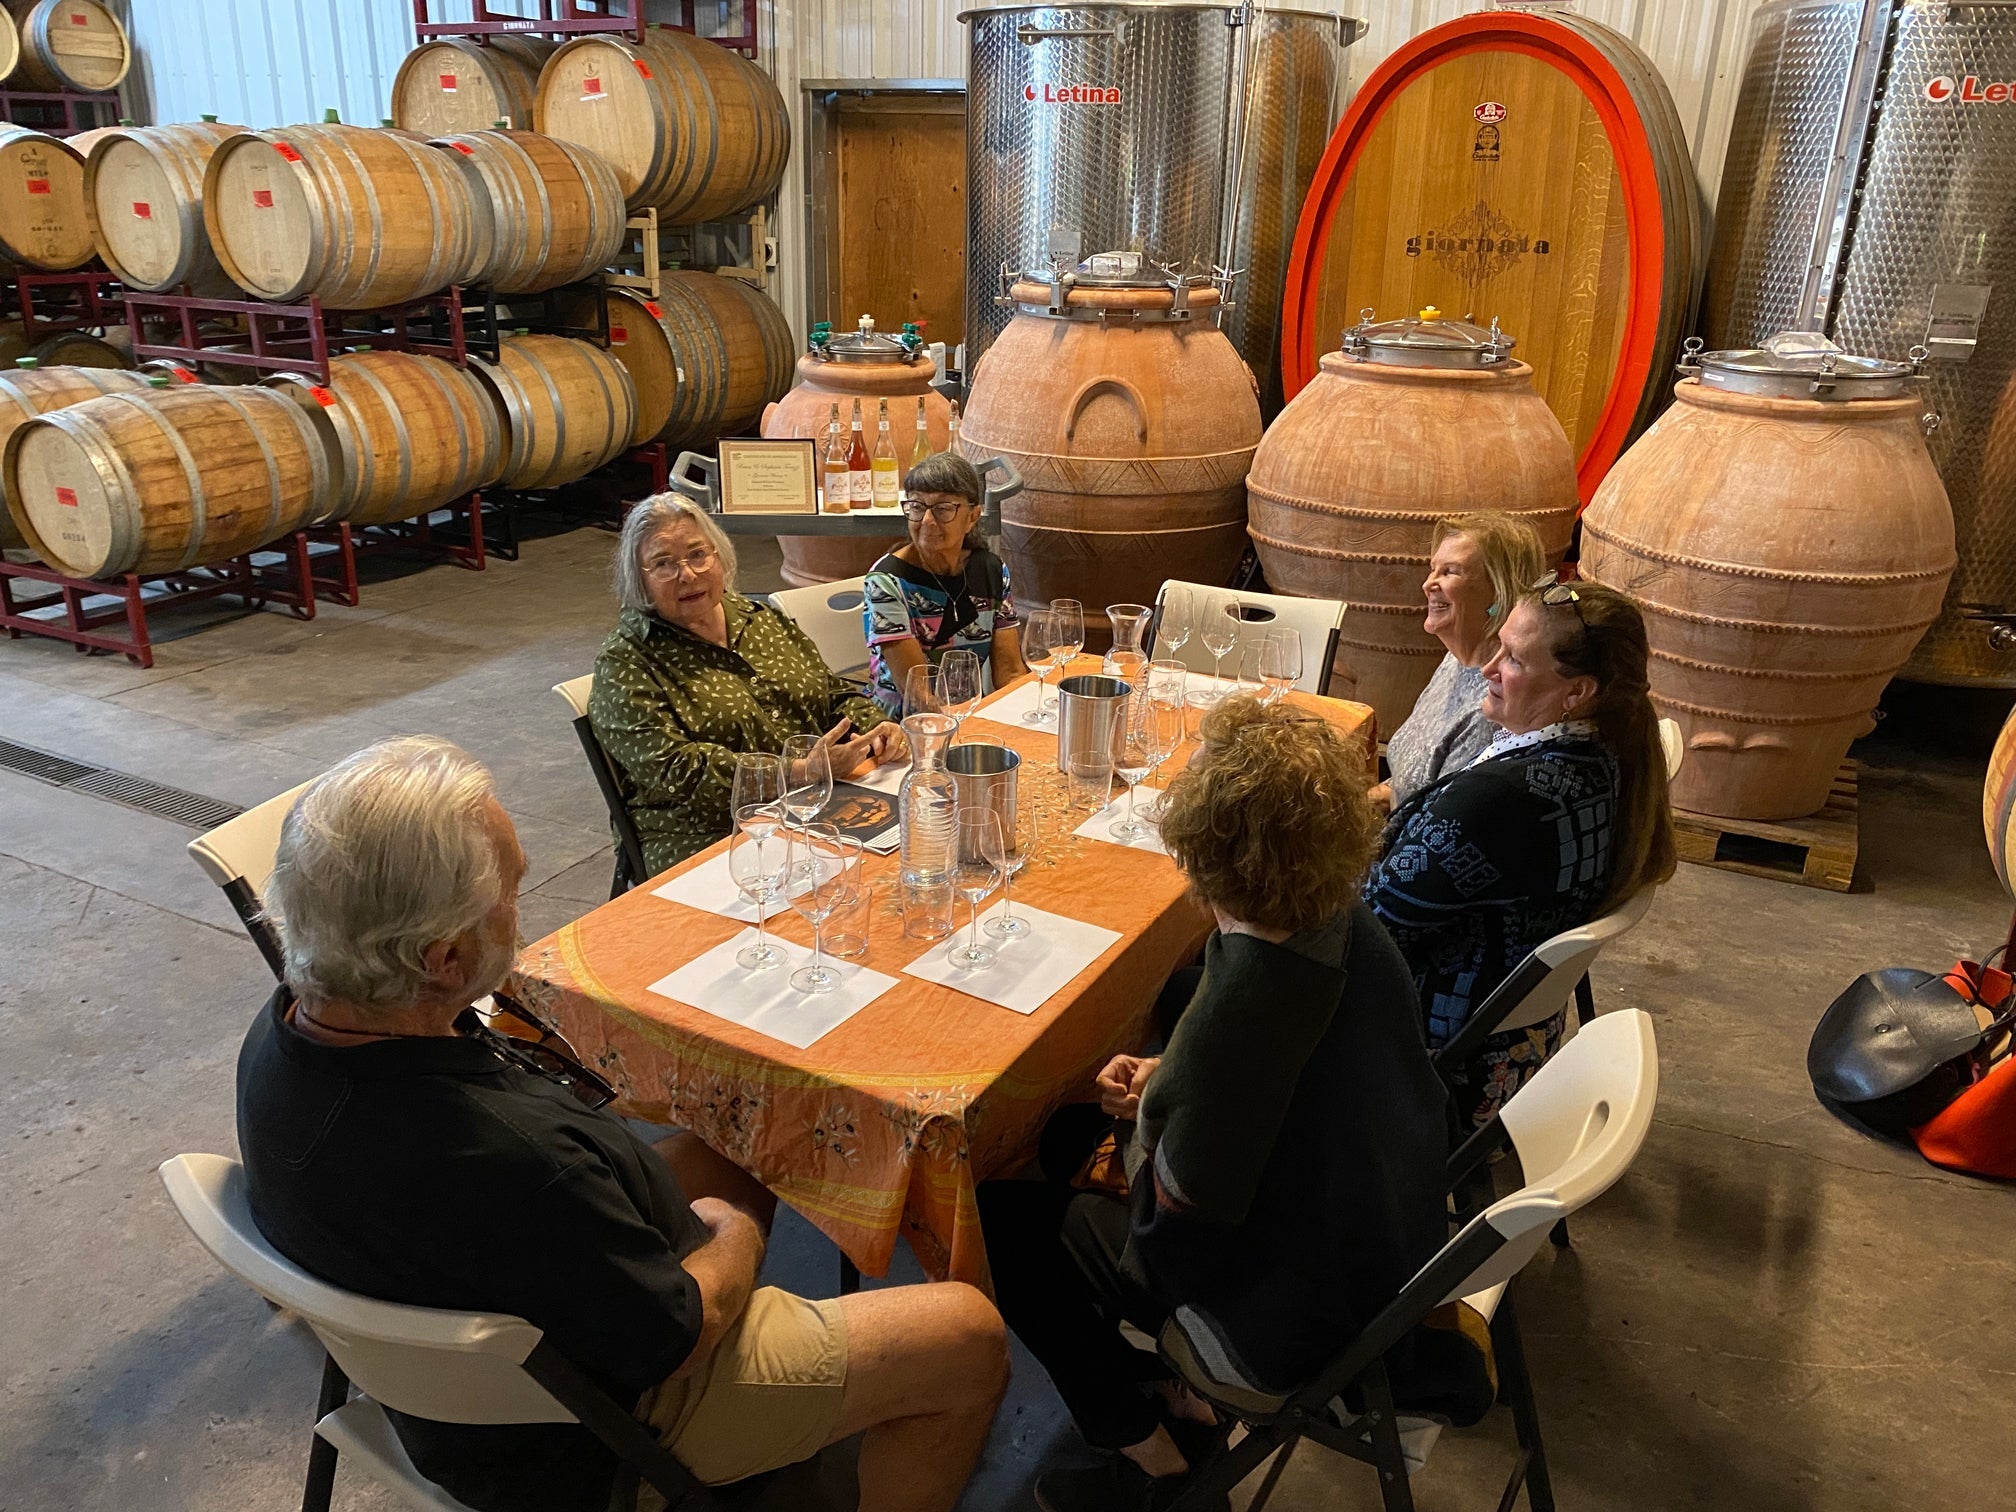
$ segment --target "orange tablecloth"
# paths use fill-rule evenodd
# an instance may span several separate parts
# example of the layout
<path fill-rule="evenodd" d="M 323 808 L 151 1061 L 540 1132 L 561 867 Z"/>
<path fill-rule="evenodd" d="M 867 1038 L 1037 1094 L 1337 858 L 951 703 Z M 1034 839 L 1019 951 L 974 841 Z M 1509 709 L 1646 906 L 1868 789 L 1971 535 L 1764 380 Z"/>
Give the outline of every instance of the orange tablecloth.
<path fill-rule="evenodd" d="M 975 720 L 966 725 L 966 738 L 1011 746 L 1024 755 L 1019 790 L 1041 815 L 1040 846 L 1014 884 L 1017 900 L 1117 931 L 1123 938 L 1033 1014 L 1025 1016 L 903 973 L 906 964 L 947 944 L 905 938 L 900 931 L 895 856 L 867 858 L 875 890 L 866 964 L 898 979 L 897 986 L 803 1051 L 645 990 L 649 984 L 743 930 L 743 924 L 655 896 L 640 886 L 526 949 L 510 991 L 549 1020 L 619 1089 L 624 1112 L 692 1130 L 802 1213 L 867 1274 L 885 1274 L 899 1231 L 907 1235 L 926 1274 L 988 1284 L 974 1192 L 977 1182 L 1015 1169 L 1054 1108 L 1088 1087 L 1107 1059 L 1144 1041 L 1150 1007 L 1169 973 L 1196 951 L 1209 929 L 1167 857 L 1070 834 L 1085 814 L 1065 811 L 1054 733 Z M 1297 693 L 1291 698 L 1366 741 L 1369 760 L 1372 713 L 1369 707 Z M 787 908 L 769 922 L 774 933 L 809 946 L 810 928 Z M 664 875 L 695 866 L 716 853 L 716 846 Z M 1188 747 L 1163 770 L 1177 771 Z"/>

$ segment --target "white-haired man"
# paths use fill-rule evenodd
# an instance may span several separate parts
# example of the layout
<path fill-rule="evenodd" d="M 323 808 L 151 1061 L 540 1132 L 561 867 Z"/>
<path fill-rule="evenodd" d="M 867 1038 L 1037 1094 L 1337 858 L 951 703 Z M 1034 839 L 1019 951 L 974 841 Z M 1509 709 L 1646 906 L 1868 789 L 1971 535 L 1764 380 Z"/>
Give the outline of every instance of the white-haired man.
<path fill-rule="evenodd" d="M 524 855 L 484 768 L 447 741 L 407 737 L 352 755 L 303 793 L 284 825 L 267 899 L 282 937 L 288 978 L 249 1030 L 238 1064 L 238 1126 L 253 1212 L 266 1237 L 301 1266 L 355 1292 L 409 1304 L 518 1314 L 541 1327 L 555 1347 L 647 1422 L 698 1478 L 720 1484 L 807 1458 L 827 1443 L 864 1433 L 859 1468 L 863 1512 L 945 1512 L 975 1463 L 1007 1377 L 1005 1332 L 990 1302 L 963 1284 L 892 1288 L 816 1302 L 755 1285 L 774 1200 L 746 1175 L 686 1135 L 653 1147 L 555 1081 L 468 1033 L 471 1003 L 502 984 L 513 956 Z M 586 1430 L 574 1425 L 478 1427 L 393 1416 L 416 1466 L 478 1512 L 606 1512 L 616 1466 Z"/>

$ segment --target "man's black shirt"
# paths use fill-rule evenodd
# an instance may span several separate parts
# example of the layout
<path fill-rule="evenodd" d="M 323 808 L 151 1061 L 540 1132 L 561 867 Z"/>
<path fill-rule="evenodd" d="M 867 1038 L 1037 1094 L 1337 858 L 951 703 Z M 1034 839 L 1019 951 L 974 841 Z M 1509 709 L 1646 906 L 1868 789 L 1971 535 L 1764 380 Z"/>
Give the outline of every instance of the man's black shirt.
<path fill-rule="evenodd" d="M 238 1057 L 236 1119 L 253 1215 L 267 1239 L 294 1262 L 338 1287 L 390 1302 L 524 1317 L 624 1407 L 675 1370 L 691 1351 L 703 1326 L 700 1290 L 679 1262 L 708 1237 L 662 1159 L 613 1116 L 588 1109 L 559 1084 L 509 1064 L 474 1039 L 423 1037 L 332 1047 L 310 1039 L 287 1020 L 292 997 L 283 987 L 254 1021 Z M 615 1462 L 586 1429 L 571 1424 L 486 1427 L 442 1424 L 391 1415 L 418 1469 L 479 1512 L 602 1512 Z"/>

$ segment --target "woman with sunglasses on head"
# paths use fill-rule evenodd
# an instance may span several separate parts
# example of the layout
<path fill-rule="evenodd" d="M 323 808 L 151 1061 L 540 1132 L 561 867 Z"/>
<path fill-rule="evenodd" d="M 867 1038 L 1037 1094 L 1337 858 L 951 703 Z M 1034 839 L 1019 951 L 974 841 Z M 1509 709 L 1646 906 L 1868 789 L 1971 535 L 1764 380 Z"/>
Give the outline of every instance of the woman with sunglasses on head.
<path fill-rule="evenodd" d="M 901 717 L 904 680 L 913 667 L 939 663 L 949 649 L 971 650 L 991 669 L 994 687 L 1022 673 L 1018 625 L 1005 564 L 982 544 L 978 532 L 984 490 L 979 473 L 962 457 L 940 452 L 915 465 L 906 478 L 908 543 L 878 560 L 865 578 L 863 615 L 870 656 L 870 694 L 894 716 Z"/>
<path fill-rule="evenodd" d="M 1586 923 L 1671 875 L 1675 861 L 1665 765 L 1647 683 L 1647 641 L 1642 617 L 1627 597 L 1594 583 L 1556 584 L 1550 577 L 1519 601 L 1500 627 L 1498 651 L 1484 668 L 1483 712 L 1499 732 L 1471 763 L 1416 793 L 1396 808 L 1364 894 L 1414 971 L 1431 1048 L 1444 1046 L 1535 945 L 1558 933 Z M 1543 1024 L 1490 1037 L 1476 1059 L 1448 1071 L 1466 1124 L 1486 1122 L 1557 1045 L 1565 1024 L 1559 1015 Z"/>
<path fill-rule="evenodd" d="M 598 654 L 588 718 L 614 764 L 653 876 L 727 835 L 737 755 L 781 751 L 791 735 L 819 735 L 838 779 L 905 756 L 902 734 L 881 707 L 832 672 L 804 633 L 789 618 L 734 591 L 737 564 L 732 542 L 702 508 L 674 494 L 660 494 L 636 504 L 624 521 L 612 571 L 621 607 L 617 626 Z"/>

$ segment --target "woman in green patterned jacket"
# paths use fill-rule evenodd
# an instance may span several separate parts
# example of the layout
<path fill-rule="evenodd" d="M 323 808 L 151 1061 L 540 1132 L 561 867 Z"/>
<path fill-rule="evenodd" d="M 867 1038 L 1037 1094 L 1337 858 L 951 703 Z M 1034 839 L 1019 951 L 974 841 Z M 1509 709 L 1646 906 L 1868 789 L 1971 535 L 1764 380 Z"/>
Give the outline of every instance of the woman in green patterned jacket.
<path fill-rule="evenodd" d="M 787 736 L 815 733 L 827 747 L 836 779 L 906 756 L 900 729 L 880 707 L 827 668 L 812 643 L 790 619 L 734 591 L 737 563 L 732 542 L 698 505 L 676 495 L 663 493 L 636 504 L 624 522 L 612 572 L 621 607 L 617 626 L 599 652 L 588 713 L 595 733 L 616 766 L 649 872 L 655 875 L 727 835 L 736 756 L 751 752 L 781 752 Z"/>

